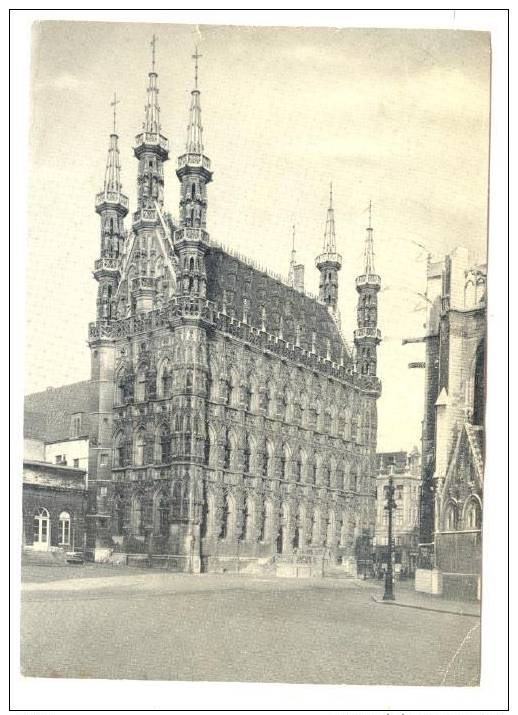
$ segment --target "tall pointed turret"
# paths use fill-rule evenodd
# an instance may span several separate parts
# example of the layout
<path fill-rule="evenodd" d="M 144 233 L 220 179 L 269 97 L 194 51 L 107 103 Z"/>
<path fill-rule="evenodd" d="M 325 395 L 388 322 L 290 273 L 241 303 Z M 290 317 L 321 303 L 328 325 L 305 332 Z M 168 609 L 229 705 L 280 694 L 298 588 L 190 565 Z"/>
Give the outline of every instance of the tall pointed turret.
<path fill-rule="evenodd" d="M 363 374 L 376 376 L 377 367 L 377 346 L 381 340 L 381 333 L 377 326 L 377 294 L 381 286 L 381 280 L 379 275 L 375 273 L 372 219 L 372 203 L 369 201 L 369 223 L 366 232 L 364 255 L 365 265 L 363 274 L 356 278 L 356 289 L 359 295 L 357 309 L 357 322 L 358 328 L 354 332 L 354 341 L 356 349 L 356 363 L 357 371 Z"/>
<path fill-rule="evenodd" d="M 320 273 L 319 294 L 320 300 L 324 302 L 333 313 L 337 312 L 338 290 L 338 272 L 341 268 L 342 258 L 336 251 L 335 221 L 334 216 L 333 201 L 332 182 L 330 185 L 330 195 L 325 228 L 323 251 L 316 259 L 316 266 Z"/>
<path fill-rule="evenodd" d="M 177 286 L 181 293 L 204 297 L 206 293 L 206 278 L 204 260 L 204 255 L 209 238 L 206 228 L 207 196 L 207 185 L 212 179 L 211 162 L 204 152 L 202 137 L 200 94 L 198 87 L 198 62 L 201 57 L 197 47 L 193 58 L 195 62 L 194 88 L 191 93 L 191 101 L 185 153 L 178 158 L 177 176 L 181 184 L 180 203 L 180 228 L 175 233 L 175 244 L 180 256 L 178 264 Z"/>
<path fill-rule="evenodd" d="M 123 220 L 128 212 L 128 199 L 122 192 L 118 144 L 118 136 L 116 130 L 116 107 L 119 102 L 115 94 L 111 106 L 113 106 L 113 129 L 110 138 L 103 190 L 96 195 L 95 208 L 101 219 L 101 230 L 100 257 L 95 263 L 94 277 L 99 283 L 97 302 L 97 318 L 106 321 L 112 317 L 112 301 L 119 278 L 119 256 L 122 251 L 122 244 L 125 236 Z"/>
<path fill-rule="evenodd" d="M 139 160 L 137 182 L 137 209 L 133 214 L 133 230 L 139 246 L 140 259 L 138 263 L 139 273 L 133 280 L 132 293 L 136 312 L 145 312 L 152 309 L 156 290 L 155 282 L 150 273 L 152 263 L 149 259 L 153 246 L 155 232 L 159 230 L 160 220 L 157 208 L 162 210 L 164 198 L 164 179 L 163 164 L 169 158 L 168 139 L 162 135 L 159 117 L 158 92 L 158 76 L 156 70 L 156 38 L 154 34 L 151 42 L 152 52 L 152 68 L 148 75 L 147 101 L 145 109 L 145 117 L 141 132 L 135 138 L 134 155 Z"/>

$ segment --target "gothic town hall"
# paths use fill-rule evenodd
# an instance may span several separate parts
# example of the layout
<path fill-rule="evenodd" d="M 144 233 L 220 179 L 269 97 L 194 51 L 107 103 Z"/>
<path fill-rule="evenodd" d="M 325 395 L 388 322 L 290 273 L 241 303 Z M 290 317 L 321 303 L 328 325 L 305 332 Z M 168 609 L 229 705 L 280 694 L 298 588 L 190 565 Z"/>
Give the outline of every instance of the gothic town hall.
<path fill-rule="evenodd" d="M 382 387 L 376 375 L 376 351 L 381 338 L 377 323 L 377 296 L 381 281 L 374 268 L 372 227 L 367 228 L 364 270 L 355 281 L 358 298 L 354 354 L 342 337 L 337 306 L 341 257 L 337 251 L 331 192 L 322 252 L 315 260 L 321 278 L 318 299 L 304 291 L 304 266 L 297 265 L 294 250 L 287 281 L 211 240 L 208 207 L 213 170 L 203 144 L 196 52 L 196 77 L 191 97 L 185 150 L 176 163 L 179 197 L 178 221 L 164 207 L 165 166 L 169 158 L 168 141 L 162 132 L 155 65 L 149 75 L 144 123 L 133 145 L 137 168 L 138 201 L 128 220 L 129 201 L 122 191 L 116 127 L 110 137 L 104 186 L 94 202 L 100 219 L 100 253 L 93 272 L 98 285 L 97 320 L 89 325 L 93 403 L 88 464 L 87 551 L 97 560 L 151 558 L 155 564 L 192 572 L 249 569 L 277 560 L 325 558 L 353 569 L 360 537 L 374 526 L 377 401 Z"/>

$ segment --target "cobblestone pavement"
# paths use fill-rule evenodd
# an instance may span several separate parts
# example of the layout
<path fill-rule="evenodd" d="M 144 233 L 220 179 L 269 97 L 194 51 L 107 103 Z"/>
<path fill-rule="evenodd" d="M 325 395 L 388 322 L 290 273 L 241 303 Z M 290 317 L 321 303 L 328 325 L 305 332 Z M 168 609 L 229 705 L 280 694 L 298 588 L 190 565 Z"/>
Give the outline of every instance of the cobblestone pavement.
<path fill-rule="evenodd" d="M 283 579 L 220 575 L 195 576 L 90 565 L 83 567 L 24 567 L 22 574 L 22 615 L 21 652 L 22 674 L 30 676 L 185 680 L 418 685 L 477 685 L 479 676 L 480 618 L 409 608 L 390 608 L 373 600 L 382 593 L 379 582 L 342 579 Z"/>

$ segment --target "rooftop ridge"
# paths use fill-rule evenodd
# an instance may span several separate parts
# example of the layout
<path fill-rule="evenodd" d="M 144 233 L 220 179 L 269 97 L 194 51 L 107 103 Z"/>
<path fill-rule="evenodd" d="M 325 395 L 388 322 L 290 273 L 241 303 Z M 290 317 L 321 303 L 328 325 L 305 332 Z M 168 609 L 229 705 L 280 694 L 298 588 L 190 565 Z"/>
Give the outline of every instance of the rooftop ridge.
<path fill-rule="evenodd" d="M 223 251 L 232 257 L 240 261 L 248 267 L 255 269 L 267 275 L 280 283 L 284 286 L 315 301 L 323 306 L 324 303 L 319 297 L 307 290 L 296 290 L 291 284 L 288 277 L 275 272 L 251 258 L 241 253 L 235 249 L 221 242 L 211 238 L 210 245 Z"/>

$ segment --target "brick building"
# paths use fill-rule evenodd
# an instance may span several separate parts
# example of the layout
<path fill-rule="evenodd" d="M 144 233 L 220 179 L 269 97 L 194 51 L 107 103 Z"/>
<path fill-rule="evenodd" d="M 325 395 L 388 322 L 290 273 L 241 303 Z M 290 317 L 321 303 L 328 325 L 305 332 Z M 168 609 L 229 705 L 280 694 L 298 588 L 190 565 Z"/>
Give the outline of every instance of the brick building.
<path fill-rule="evenodd" d="M 423 488 L 421 510 L 421 541 L 423 545 L 423 565 L 435 566 L 440 575 L 435 581 L 434 589 L 448 593 L 476 597 L 480 590 L 482 501 L 483 497 L 486 331 L 486 266 L 471 264 L 466 248 L 457 248 L 442 261 L 428 264 L 427 295 L 430 305 L 426 326 L 425 408 L 422 437 L 423 458 L 422 463 Z"/>
<path fill-rule="evenodd" d="M 211 240 L 207 228 L 208 185 L 214 176 L 202 142 L 200 92 L 196 84 L 192 94 L 186 148 L 177 163 L 176 174 L 180 184 L 179 221 L 174 221 L 164 208 L 164 166 L 169 156 L 168 141 L 161 132 L 158 101 L 158 76 L 153 67 L 149 80 L 143 129 L 136 137 L 138 200 L 129 231 L 123 225 L 130 206 L 121 189 L 117 134 L 111 134 L 104 186 L 95 201 L 101 224 L 101 248 L 94 275 L 98 283 L 97 320 L 90 325 L 91 379 L 95 395 L 90 411 L 88 547 L 96 559 L 110 559 L 114 553 L 151 556 L 159 563 L 190 571 L 232 569 L 239 563 L 326 553 L 354 570 L 357 535 L 374 528 L 375 456 L 377 421 L 376 401 L 381 391 L 375 355 L 381 334 L 377 327 L 377 295 L 381 284 L 373 264 L 373 230 L 369 223 L 365 245 L 365 270 L 356 280 L 358 329 L 354 333 L 355 356 L 342 337 L 337 304 L 341 255 L 337 252 L 332 194 L 327 214 L 323 250 L 315 262 L 321 278 L 318 298 L 303 291 L 303 266 L 297 264 L 293 252 L 288 281 L 267 271 Z"/>
<path fill-rule="evenodd" d="M 25 550 L 45 551 L 78 549 L 83 551 L 86 531 L 85 524 L 87 497 L 87 473 L 90 444 L 90 417 L 92 410 L 93 386 L 89 380 L 54 388 L 24 396 L 24 450 L 22 507 L 23 511 L 23 544 Z"/>
<path fill-rule="evenodd" d="M 23 521 L 23 536 L 22 541 L 24 550 L 46 551 L 57 550 L 69 551 L 75 549 L 82 551 L 84 547 L 85 532 L 86 498 L 86 471 L 66 466 L 51 464 L 30 459 L 24 459 L 23 468 L 23 488 L 22 499 Z"/>

